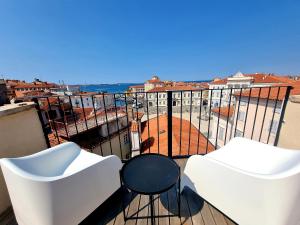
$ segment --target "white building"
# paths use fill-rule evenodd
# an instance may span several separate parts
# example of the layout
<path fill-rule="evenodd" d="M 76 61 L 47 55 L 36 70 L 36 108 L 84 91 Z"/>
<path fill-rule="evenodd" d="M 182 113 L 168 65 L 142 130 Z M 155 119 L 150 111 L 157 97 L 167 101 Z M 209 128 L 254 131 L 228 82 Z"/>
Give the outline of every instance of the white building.
<path fill-rule="evenodd" d="M 93 95 L 93 99 L 92 96 L 90 93 L 82 93 L 84 94 L 80 94 L 80 96 L 70 96 L 73 107 L 82 108 L 89 108 L 93 107 L 93 102 L 96 110 L 100 109 L 104 109 L 104 104 L 106 108 L 109 108 L 114 107 L 115 102 L 114 100 L 114 96 L 111 94 L 104 94 L 104 98 L 102 94 Z"/>
<path fill-rule="evenodd" d="M 146 96 L 146 100 L 148 100 L 148 107 L 157 107 L 157 105 L 160 107 L 166 107 L 167 105 L 167 93 L 168 91 L 172 91 L 172 106 L 184 106 L 197 106 L 201 105 L 201 90 L 192 86 L 174 86 L 170 87 L 163 87 L 151 89 L 147 94 Z M 203 90 L 205 91 L 202 91 L 202 103 L 207 97 L 207 91 Z"/>
<path fill-rule="evenodd" d="M 271 74 L 264 74 L 260 73 L 252 74 L 242 74 L 241 72 L 237 72 L 236 74 L 230 77 L 223 79 L 215 79 L 213 82 L 209 83 L 209 89 L 214 89 L 209 92 L 209 102 L 210 100 L 213 107 L 218 107 L 220 104 L 220 98 L 221 100 L 221 106 L 225 106 L 229 104 L 229 100 L 230 92 L 232 92 L 232 94 L 237 91 L 240 91 L 240 89 L 246 89 L 252 87 L 264 87 L 274 85 L 278 85 L 287 83 L 290 80 L 286 77 L 278 76 Z M 232 97 L 231 101 L 235 100 Z M 220 95 L 222 91 L 222 96 Z"/>

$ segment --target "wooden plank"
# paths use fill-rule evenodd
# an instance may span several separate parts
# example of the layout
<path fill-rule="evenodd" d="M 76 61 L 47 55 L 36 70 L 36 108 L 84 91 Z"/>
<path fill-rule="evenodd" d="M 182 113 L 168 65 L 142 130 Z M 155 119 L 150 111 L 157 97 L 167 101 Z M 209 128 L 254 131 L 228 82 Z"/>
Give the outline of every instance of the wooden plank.
<path fill-rule="evenodd" d="M 158 215 L 169 215 L 168 208 L 168 193 L 166 192 L 160 194 L 158 200 L 157 198 L 159 208 L 157 216 Z M 158 224 L 166 225 L 170 224 L 169 217 L 162 217 L 158 219 Z"/>
<path fill-rule="evenodd" d="M 176 193 L 176 188 L 174 187 L 168 191 L 168 209 L 169 215 L 171 215 L 170 219 L 170 223 L 171 225 L 176 224 L 181 224 L 181 220 L 180 219 L 177 215 L 178 215 L 178 199 Z M 174 216 L 175 215 L 177 216 Z"/>
<path fill-rule="evenodd" d="M 126 209 L 127 218 L 128 217 L 134 216 L 134 217 L 138 216 L 138 211 L 140 203 L 141 196 L 133 193 L 132 194 L 133 197 L 130 203 Z M 130 219 L 126 221 L 126 225 L 132 225 L 137 223 L 137 220 L 135 219 Z"/>
<path fill-rule="evenodd" d="M 210 209 L 213 216 L 214 220 L 217 225 L 227 225 L 226 221 L 222 213 L 220 212 L 212 206 L 208 204 L 209 205 L 209 209 Z"/>
<path fill-rule="evenodd" d="M 140 207 L 139 210 L 140 210 L 139 212 L 139 216 L 150 216 L 150 212 L 149 197 L 148 195 L 141 195 Z M 138 225 L 146 225 L 151 223 L 150 219 L 138 219 L 137 222 Z"/>
<path fill-rule="evenodd" d="M 203 207 L 204 203 L 204 200 L 199 196 L 189 189 L 187 188 L 185 188 L 183 192 L 187 201 L 190 212 L 191 218 L 193 222 L 193 224 L 205 225 L 202 216 L 201 211 Z"/>
<path fill-rule="evenodd" d="M 187 160 L 188 159 L 175 159 L 175 161 L 180 168 L 181 170 L 181 175 L 183 173 Z"/>
<path fill-rule="evenodd" d="M 226 220 L 227 225 L 237 225 L 237 224 L 225 216 L 224 217 L 225 221 Z"/>
<path fill-rule="evenodd" d="M 181 197 L 181 206 L 180 210 L 181 214 L 181 224 L 185 224 L 188 225 L 193 224 L 191 217 L 189 208 L 186 197 L 185 193 L 183 190 Z"/>
<path fill-rule="evenodd" d="M 215 221 L 214 220 L 213 216 L 209 208 L 209 207 L 208 203 L 204 202 L 203 207 L 201 211 L 201 214 L 205 225 L 216 225 Z"/>

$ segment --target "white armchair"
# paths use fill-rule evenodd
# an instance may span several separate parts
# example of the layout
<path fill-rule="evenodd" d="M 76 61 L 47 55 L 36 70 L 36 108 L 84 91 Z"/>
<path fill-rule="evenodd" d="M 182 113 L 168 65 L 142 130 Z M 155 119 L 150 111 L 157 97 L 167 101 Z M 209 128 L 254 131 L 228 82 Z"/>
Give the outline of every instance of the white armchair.
<path fill-rule="evenodd" d="M 110 196 L 120 187 L 119 172 L 122 166 L 120 159 L 116 156 L 112 156 L 102 157 L 81 149 L 75 143 L 67 142 L 32 155 L 19 158 L 5 158 L 0 160 L 1 165 L 17 221 L 19 225 L 71 225 L 78 224 Z"/>
<path fill-rule="evenodd" d="M 300 203 L 300 151 L 283 149 L 242 138 L 234 138 L 225 146 L 204 156 L 197 155 L 189 158 L 187 162 L 182 180 L 182 187 L 187 186 L 240 225 L 296 225 L 300 224 L 300 215 L 299 211 Z"/>

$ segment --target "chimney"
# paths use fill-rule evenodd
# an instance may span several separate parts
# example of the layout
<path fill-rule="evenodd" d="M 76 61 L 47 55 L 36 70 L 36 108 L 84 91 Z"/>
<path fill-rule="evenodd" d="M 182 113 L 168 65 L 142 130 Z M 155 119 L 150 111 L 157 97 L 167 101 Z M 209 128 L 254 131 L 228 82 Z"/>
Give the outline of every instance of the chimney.
<path fill-rule="evenodd" d="M 140 142 L 141 144 L 140 135 L 139 122 L 135 120 L 132 120 L 131 125 L 130 134 L 132 146 L 132 157 L 133 157 L 140 154 Z"/>

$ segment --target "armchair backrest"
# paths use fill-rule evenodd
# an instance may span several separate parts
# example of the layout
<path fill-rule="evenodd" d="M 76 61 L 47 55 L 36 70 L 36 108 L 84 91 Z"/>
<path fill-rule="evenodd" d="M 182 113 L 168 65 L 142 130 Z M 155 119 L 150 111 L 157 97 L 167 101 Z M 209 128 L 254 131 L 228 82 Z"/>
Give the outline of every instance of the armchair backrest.
<path fill-rule="evenodd" d="M 69 165 L 79 154 L 81 150 L 79 146 L 72 142 L 67 142 L 62 144 L 61 144 L 43 151 L 37 153 L 32 155 L 18 158 L 1 159 L 1 165 L 7 167 L 11 170 L 38 176 L 49 177 L 62 175 L 64 171 Z"/>

